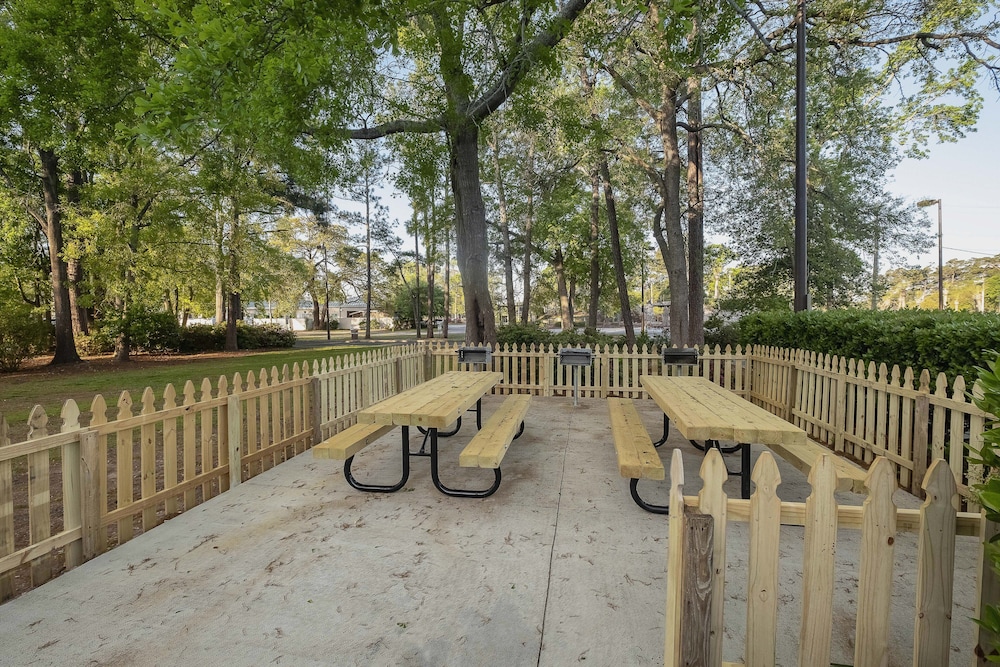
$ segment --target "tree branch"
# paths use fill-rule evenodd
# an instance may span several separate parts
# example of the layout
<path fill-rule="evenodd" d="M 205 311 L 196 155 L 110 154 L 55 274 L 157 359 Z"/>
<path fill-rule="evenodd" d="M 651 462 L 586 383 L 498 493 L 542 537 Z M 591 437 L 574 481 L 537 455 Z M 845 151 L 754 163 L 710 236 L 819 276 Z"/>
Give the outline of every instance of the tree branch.
<path fill-rule="evenodd" d="M 520 49 L 508 62 L 498 82 L 487 92 L 470 106 L 468 116 L 475 122 L 481 122 L 500 107 L 509 97 L 518 83 L 522 80 L 536 60 L 547 50 L 553 47 L 563 39 L 576 19 L 592 0 L 568 0 L 559 12 L 548 29 L 542 32 Z"/>
<path fill-rule="evenodd" d="M 396 120 L 369 128 L 347 129 L 348 135 L 351 139 L 367 140 L 377 139 L 395 134 L 407 132 L 418 133 L 432 133 L 441 131 L 445 128 L 444 119 L 440 117 L 421 121 L 405 119 Z"/>

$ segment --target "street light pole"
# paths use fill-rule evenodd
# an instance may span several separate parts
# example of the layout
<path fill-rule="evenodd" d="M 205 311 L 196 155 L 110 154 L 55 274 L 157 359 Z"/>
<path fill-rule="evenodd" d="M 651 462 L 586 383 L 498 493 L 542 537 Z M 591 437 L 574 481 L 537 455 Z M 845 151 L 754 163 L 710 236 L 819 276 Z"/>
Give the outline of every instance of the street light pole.
<path fill-rule="evenodd" d="M 942 213 L 942 199 L 928 199 L 917 202 L 917 207 L 925 207 L 937 205 L 938 213 L 938 304 L 939 310 L 944 310 L 943 277 L 943 236 Z"/>

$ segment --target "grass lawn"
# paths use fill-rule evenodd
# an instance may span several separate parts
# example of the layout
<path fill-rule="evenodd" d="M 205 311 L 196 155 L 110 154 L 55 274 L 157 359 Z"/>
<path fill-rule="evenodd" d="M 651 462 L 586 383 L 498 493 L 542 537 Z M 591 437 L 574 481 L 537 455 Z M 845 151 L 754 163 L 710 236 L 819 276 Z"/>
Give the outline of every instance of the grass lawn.
<path fill-rule="evenodd" d="M 56 367 L 46 365 L 46 359 L 41 359 L 19 372 L 0 375 L 0 415 L 4 415 L 10 427 L 11 442 L 18 442 L 26 435 L 28 415 L 35 404 L 42 405 L 49 416 L 49 433 L 58 430 L 58 417 L 63 403 L 70 398 L 76 400 L 82 412 L 88 412 L 95 394 L 102 394 L 110 407 L 114 405 L 122 391 L 129 391 L 137 407 L 145 387 L 152 387 L 159 405 L 166 385 L 171 382 L 180 395 L 187 380 L 192 380 L 199 391 L 202 379 L 208 377 L 215 387 L 220 375 L 224 375 L 231 381 L 234 373 L 239 372 L 245 378 L 248 370 L 258 374 L 262 368 L 269 369 L 304 361 L 311 366 L 313 361 L 360 352 L 371 347 L 345 346 L 325 347 L 317 347 L 290 350 L 154 357 L 138 356 L 130 362 L 118 363 L 107 357 L 89 358 L 82 363 Z"/>

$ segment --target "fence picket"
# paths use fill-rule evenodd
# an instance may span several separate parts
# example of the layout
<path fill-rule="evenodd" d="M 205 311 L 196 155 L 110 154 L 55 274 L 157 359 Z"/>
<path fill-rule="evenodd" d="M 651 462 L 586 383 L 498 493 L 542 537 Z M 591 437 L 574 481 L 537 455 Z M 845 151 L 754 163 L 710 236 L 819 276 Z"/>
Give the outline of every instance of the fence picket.
<path fill-rule="evenodd" d="M 163 458 L 164 478 L 163 483 L 164 489 L 172 489 L 178 485 L 177 417 L 169 416 L 162 421 L 163 437 Z M 172 383 L 166 386 L 163 395 L 163 410 L 171 414 L 176 407 L 176 392 Z M 164 519 L 170 519 L 178 514 L 178 496 L 170 496 L 164 502 Z"/>
<path fill-rule="evenodd" d="M 711 599 L 710 645 L 707 664 L 712 665 L 722 664 L 722 640 L 724 633 L 724 619 L 726 551 L 726 530 L 728 510 L 727 497 L 722 487 L 729 476 L 720 452 L 716 449 L 710 449 L 700 468 L 700 475 L 704 484 L 699 494 L 699 505 L 703 513 L 711 515 L 716 528 L 714 534 L 714 546 L 712 552 L 713 573 Z"/>
<path fill-rule="evenodd" d="M 914 667 L 935 667 L 948 664 L 951 647 L 951 621 L 953 594 L 956 514 L 959 499 L 954 478 L 944 461 L 936 460 L 929 469 L 923 484 L 926 498 L 920 510 L 921 524 L 918 536 L 918 563 L 914 639 Z"/>
<path fill-rule="evenodd" d="M 195 407 L 196 403 L 194 382 L 188 380 L 185 384 L 183 405 L 185 409 L 183 417 L 183 474 L 185 484 L 197 476 L 196 465 L 196 443 L 197 439 L 196 426 L 196 416 Z M 191 485 L 184 495 L 184 510 L 188 511 L 197 504 L 197 490 Z"/>
<path fill-rule="evenodd" d="M 765 667 L 774 665 L 777 622 L 779 542 L 780 532 L 780 501 L 776 492 L 781 479 L 772 454 L 766 451 L 759 456 L 751 477 L 757 486 L 750 500 L 750 536 L 747 599 L 748 603 L 745 660 L 746 667 Z"/>
<path fill-rule="evenodd" d="M 127 428 L 115 431 L 116 457 L 116 490 L 117 502 L 116 509 L 125 508 L 132 504 L 134 497 L 133 483 L 134 477 L 134 460 L 133 437 L 132 429 Z M 120 395 L 117 403 L 118 411 L 116 415 L 116 421 L 122 421 L 131 417 L 133 404 L 131 396 L 128 391 L 123 391 Z M 118 543 L 122 544 L 132 539 L 134 532 L 133 519 L 130 515 L 119 520 L 117 525 Z"/>
<path fill-rule="evenodd" d="M 157 463 L 156 448 L 156 431 L 155 424 L 151 421 L 142 425 L 140 429 L 140 493 L 143 500 L 156 494 L 156 467 Z M 140 413 L 145 416 L 153 415 L 156 411 L 153 390 L 147 386 L 141 398 L 142 407 Z M 157 523 L 157 505 L 146 506 L 142 511 L 142 526 L 144 532 L 154 527 Z"/>
<path fill-rule="evenodd" d="M 878 458 L 872 466 L 866 479 L 868 494 L 863 504 L 862 530 L 856 626 L 855 667 L 882 667 L 889 662 L 889 621 L 891 597 L 894 543 L 896 534 L 896 507 L 891 498 L 896 486 L 892 465 L 886 458 Z"/>
<path fill-rule="evenodd" d="M 835 552 L 837 533 L 837 508 L 835 496 L 837 481 L 835 465 L 831 455 L 823 455 L 812 469 L 809 476 L 811 492 L 806 501 L 806 513 L 803 554 L 807 554 L 803 564 L 803 600 L 798 665 L 830 665 L 830 651 L 832 631 L 832 608 L 835 568 Z"/>
<path fill-rule="evenodd" d="M 102 522 L 108 511 L 109 494 L 108 483 L 108 435 L 101 429 L 98 434 L 96 443 L 97 453 L 96 459 L 100 467 L 92 473 L 98 478 L 99 488 L 97 493 L 99 506 L 97 521 L 98 528 L 97 533 L 94 537 L 95 542 L 94 546 L 96 554 L 105 553 L 108 548 L 108 527 Z M 96 394 L 91 404 L 91 418 L 89 428 L 94 429 L 107 424 L 107 404 L 102 394 Z"/>

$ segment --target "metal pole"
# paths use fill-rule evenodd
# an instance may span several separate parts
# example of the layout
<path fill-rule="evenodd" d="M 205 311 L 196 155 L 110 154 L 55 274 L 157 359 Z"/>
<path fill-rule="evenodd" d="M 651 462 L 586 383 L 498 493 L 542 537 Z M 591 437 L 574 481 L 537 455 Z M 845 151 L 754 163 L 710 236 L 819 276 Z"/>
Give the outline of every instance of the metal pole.
<path fill-rule="evenodd" d="M 326 335 L 327 340 L 331 341 L 330 313 L 329 312 L 329 291 L 328 268 L 328 256 L 327 247 L 324 243 L 323 247 L 324 255 L 324 269 L 325 291 L 325 313 Z"/>
<path fill-rule="evenodd" d="M 798 0 L 796 43 L 796 158 L 795 191 L 794 260 L 794 308 L 795 312 L 808 310 L 807 229 L 807 190 L 806 88 L 806 0 Z"/>
<path fill-rule="evenodd" d="M 938 217 L 938 282 L 939 310 L 944 310 L 943 279 L 943 238 L 942 215 L 942 199 L 937 199 Z"/>

